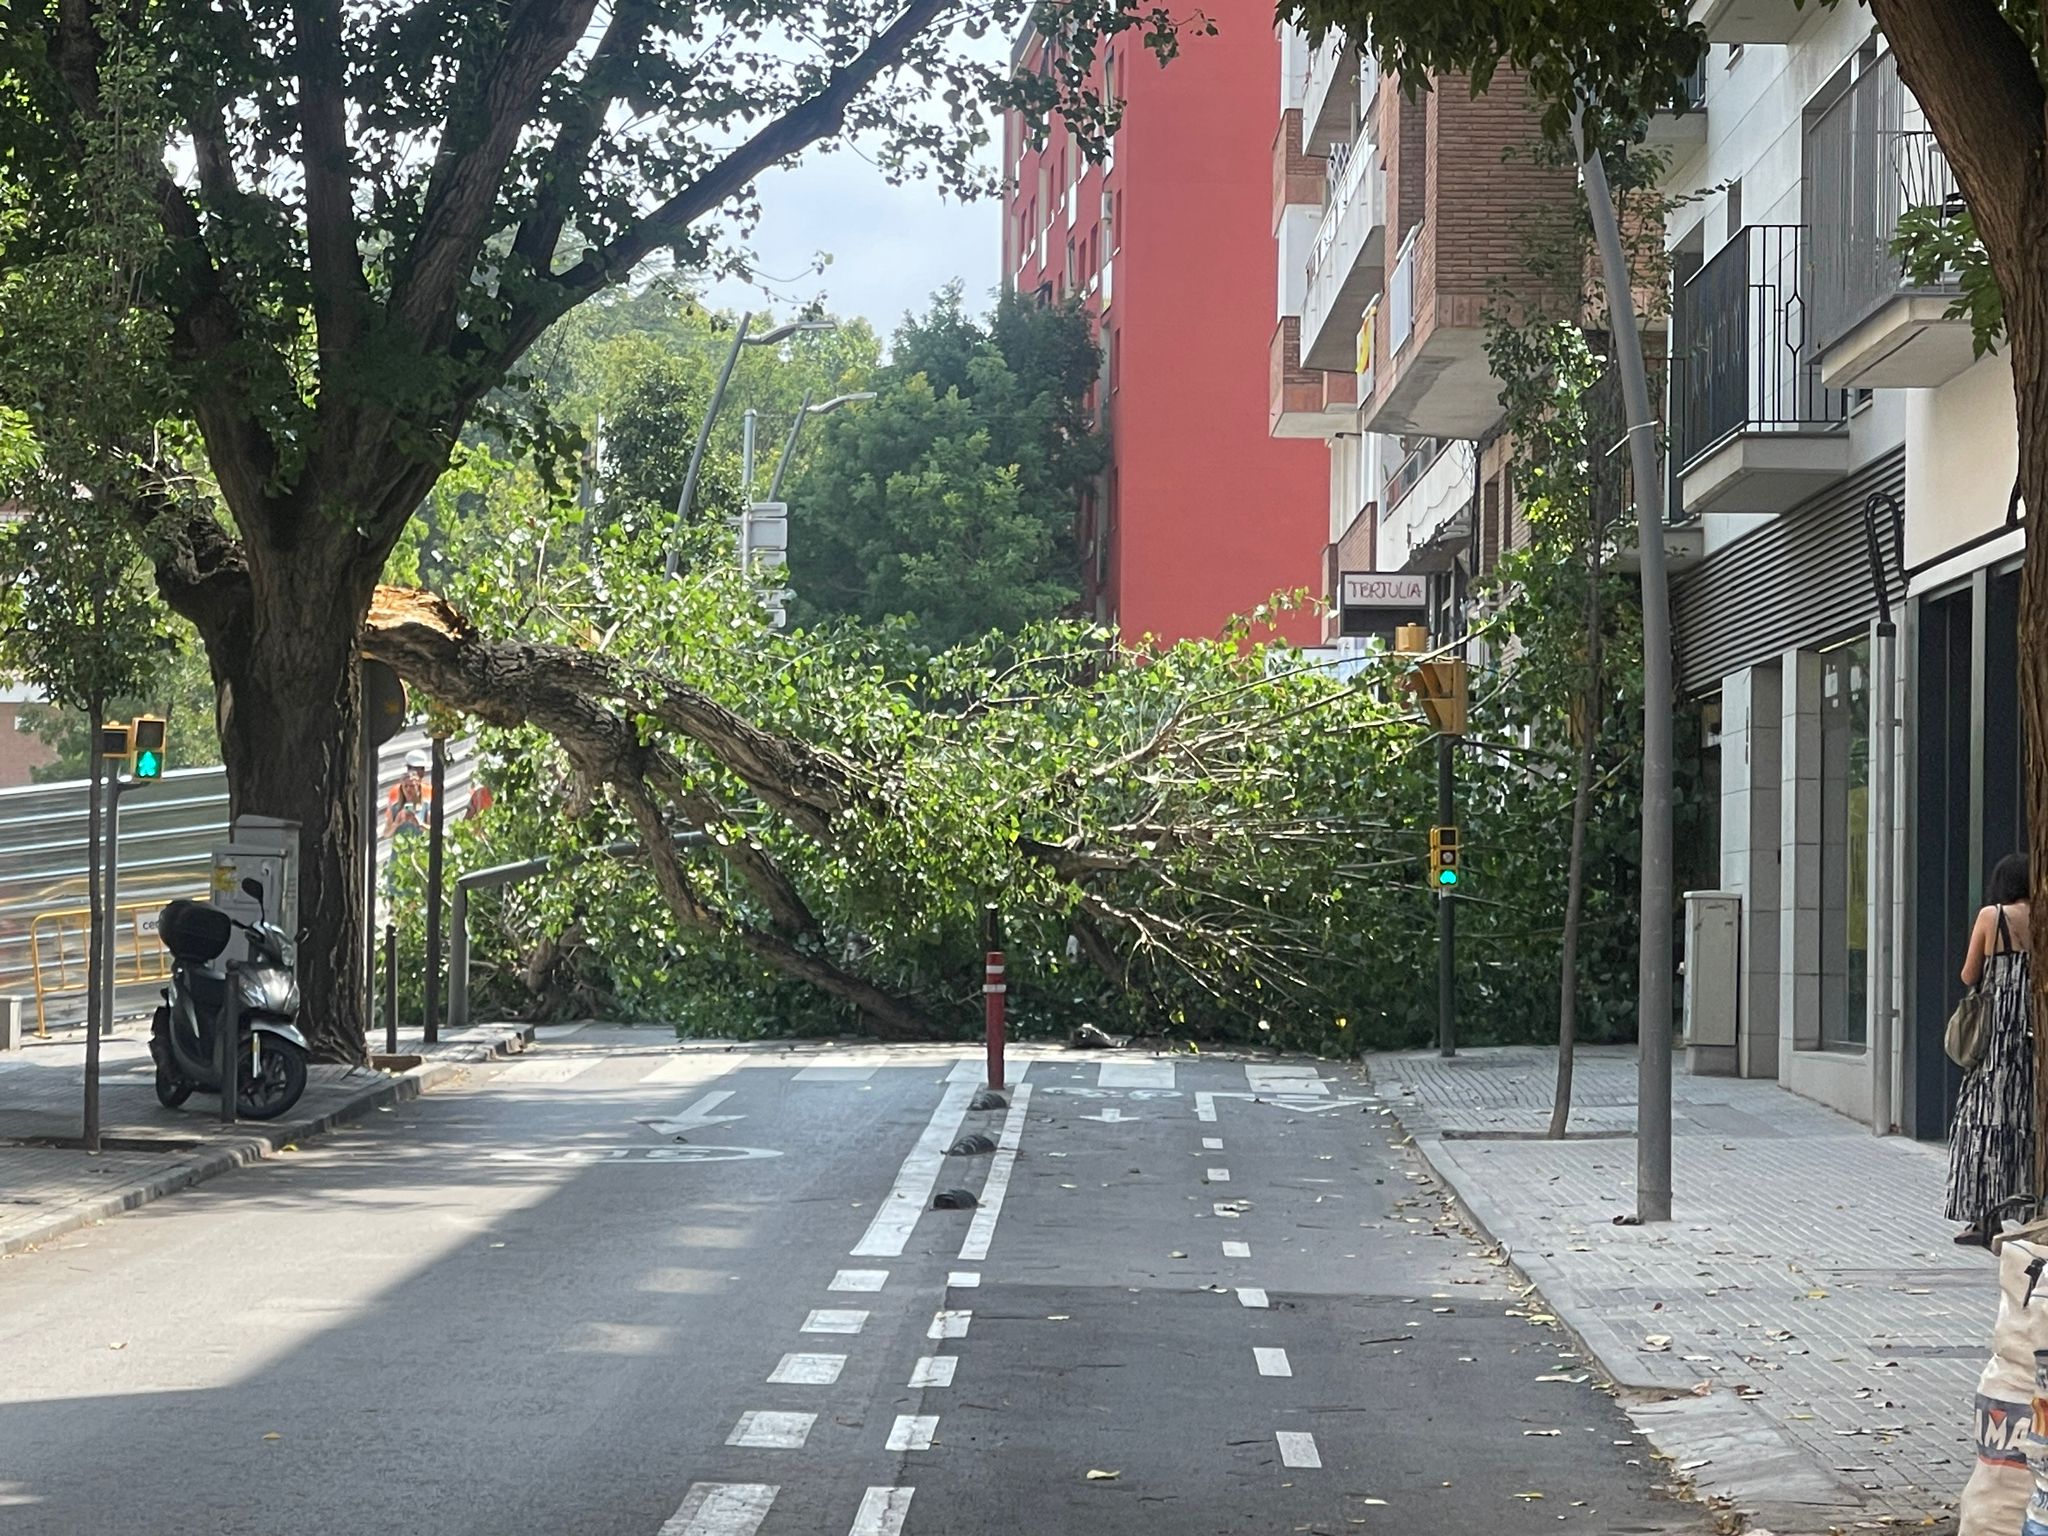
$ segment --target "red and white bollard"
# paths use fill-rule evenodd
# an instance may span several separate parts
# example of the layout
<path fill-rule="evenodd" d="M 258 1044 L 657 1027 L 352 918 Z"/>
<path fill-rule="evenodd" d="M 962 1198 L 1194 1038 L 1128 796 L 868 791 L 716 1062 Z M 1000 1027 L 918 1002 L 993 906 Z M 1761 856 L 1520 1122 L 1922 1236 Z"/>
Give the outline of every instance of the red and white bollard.
<path fill-rule="evenodd" d="M 1001 1089 L 1005 1083 L 1004 1055 L 1005 1049 L 1005 955 L 1000 949 L 987 952 L 984 989 L 986 1017 L 987 1084 L 992 1089 Z"/>

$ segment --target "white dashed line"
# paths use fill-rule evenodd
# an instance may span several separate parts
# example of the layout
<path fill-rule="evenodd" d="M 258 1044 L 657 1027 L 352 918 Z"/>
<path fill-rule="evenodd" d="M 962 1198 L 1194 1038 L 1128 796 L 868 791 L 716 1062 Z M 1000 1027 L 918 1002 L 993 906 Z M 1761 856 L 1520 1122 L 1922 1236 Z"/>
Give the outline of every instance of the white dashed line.
<path fill-rule="evenodd" d="M 1312 1433 L 1280 1431 L 1276 1434 L 1283 1466 L 1301 1468 L 1318 1468 L 1322 1465 Z"/>
<path fill-rule="evenodd" d="M 780 1489 L 775 1485 L 693 1483 L 677 1512 L 661 1527 L 658 1536 L 754 1536 L 765 1519 Z"/>
<path fill-rule="evenodd" d="M 867 1311 L 857 1310 L 820 1309 L 809 1312 L 800 1332 L 819 1334 L 857 1334 L 861 1332 L 869 1315 Z"/>
<path fill-rule="evenodd" d="M 753 1410 L 743 1413 L 726 1442 L 727 1446 L 778 1449 L 801 1449 L 817 1416 L 811 1413 Z"/>
<path fill-rule="evenodd" d="M 897 1451 L 930 1449 L 934 1443 L 939 1419 L 937 1415 L 900 1415 L 895 1420 L 886 1442 L 886 1449 Z"/>
<path fill-rule="evenodd" d="M 1099 1069 L 1097 1086 L 1101 1088 L 1172 1088 L 1176 1085 L 1174 1063 L 1170 1061 L 1149 1062 L 1104 1062 Z"/>
<path fill-rule="evenodd" d="M 870 1487 L 866 1492 L 848 1536 L 900 1536 L 915 1489 L 904 1487 Z"/>
<path fill-rule="evenodd" d="M 1251 1258 L 1250 1244 L 1242 1242 L 1225 1240 L 1221 1245 L 1223 1256 L 1231 1258 Z"/>
<path fill-rule="evenodd" d="M 1242 1207 L 1236 1202 L 1225 1201 L 1213 1203 L 1212 1210 L 1216 1216 L 1225 1218 L 1236 1219 L 1242 1215 Z"/>
<path fill-rule="evenodd" d="M 1304 1095 L 1327 1096 L 1330 1089 L 1313 1066 L 1247 1066 L 1245 1070 L 1249 1086 L 1254 1093 L 1273 1095 Z"/>
<path fill-rule="evenodd" d="M 1281 1348 L 1255 1347 L 1254 1352 L 1258 1372 L 1261 1376 L 1274 1377 L 1292 1377 L 1292 1370 L 1286 1351 Z"/>
<path fill-rule="evenodd" d="M 967 1234 L 958 1256 L 962 1261 L 978 1261 L 987 1259 L 1017 1158 L 1032 1089 L 1031 1084 L 1020 1080 L 1014 1085 L 1012 1101 L 999 1136 L 998 1147 Z"/>
<path fill-rule="evenodd" d="M 1264 1289 L 1255 1287 L 1240 1287 L 1236 1293 L 1241 1305 L 1246 1308 L 1261 1309 L 1268 1308 L 1270 1304 L 1267 1293 Z"/>
<path fill-rule="evenodd" d="M 827 1288 L 836 1292 L 878 1292 L 883 1288 L 889 1276 L 888 1270 L 839 1270 Z"/>
<path fill-rule="evenodd" d="M 1194 1096 L 1198 1121 L 1214 1123 L 1217 1119 L 1217 1115 L 1214 1097 L 1212 1093 L 1198 1092 Z"/>
<path fill-rule="evenodd" d="M 769 1384 L 824 1385 L 836 1384 L 847 1360 L 846 1355 L 803 1353 L 787 1353 L 767 1378 Z"/>
<path fill-rule="evenodd" d="M 1230 1182 L 1231 1176 L 1229 1170 L 1224 1167 L 1211 1167 L 1206 1170 L 1206 1175 L 1209 1182 L 1214 1183 Z"/>
<path fill-rule="evenodd" d="M 1201 1144 L 1205 1150 L 1220 1151 L 1224 1148 L 1223 1140 L 1219 1137 L 1204 1137 Z"/>
<path fill-rule="evenodd" d="M 977 1090 L 972 1082 L 950 1082 L 922 1135 L 904 1161 L 893 1186 L 859 1244 L 851 1251 L 854 1257 L 900 1257 L 930 1197 L 943 1164 L 946 1147 L 955 1140 L 969 1104 Z"/>
<path fill-rule="evenodd" d="M 958 1362 L 957 1357 L 941 1356 L 926 1356 L 918 1360 L 908 1383 L 910 1388 L 945 1387 L 952 1385 Z"/>
<path fill-rule="evenodd" d="M 928 1338 L 935 1340 L 965 1337 L 973 1314 L 971 1310 L 939 1310 L 935 1315 L 928 1331 Z"/>
<path fill-rule="evenodd" d="M 981 1285 L 981 1274 L 975 1271 L 950 1271 L 947 1283 L 949 1287 L 960 1288 L 975 1288 Z"/>

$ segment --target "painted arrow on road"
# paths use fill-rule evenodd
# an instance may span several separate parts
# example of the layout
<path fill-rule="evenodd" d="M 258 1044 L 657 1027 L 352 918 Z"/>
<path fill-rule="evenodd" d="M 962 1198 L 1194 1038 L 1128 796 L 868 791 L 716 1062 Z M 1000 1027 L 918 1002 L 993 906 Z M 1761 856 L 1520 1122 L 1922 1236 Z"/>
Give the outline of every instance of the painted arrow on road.
<path fill-rule="evenodd" d="M 674 1118 L 642 1121 L 653 1131 L 663 1136 L 678 1136 L 716 1124 L 733 1122 L 746 1118 L 740 1114 L 722 1115 L 713 1113 L 722 1103 L 733 1096 L 733 1091 L 722 1090 L 705 1094 Z"/>
<path fill-rule="evenodd" d="M 1108 1108 L 1098 1113 L 1079 1117 L 1106 1123 L 1121 1123 L 1126 1118 L 1120 1109 Z"/>

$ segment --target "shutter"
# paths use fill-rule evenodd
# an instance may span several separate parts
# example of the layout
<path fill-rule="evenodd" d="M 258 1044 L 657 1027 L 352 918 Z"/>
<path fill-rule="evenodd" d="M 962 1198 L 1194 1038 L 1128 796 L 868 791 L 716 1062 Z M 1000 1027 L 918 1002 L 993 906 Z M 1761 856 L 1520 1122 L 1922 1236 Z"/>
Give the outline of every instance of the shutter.
<path fill-rule="evenodd" d="M 1904 451 L 1901 447 L 1865 465 L 1830 488 L 1715 551 L 1702 564 L 1673 583 L 1674 640 L 1679 688 L 1688 695 L 1713 690 L 1727 674 L 1797 649 L 1839 638 L 1876 616 L 1863 516 L 1864 501 L 1875 491 L 1886 491 L 1904 503 Z M 1880 526 L 1895 611 L 1904 605 L 1904 574 L 1891 568 L 1893 555 L 1888 527 Z"/>

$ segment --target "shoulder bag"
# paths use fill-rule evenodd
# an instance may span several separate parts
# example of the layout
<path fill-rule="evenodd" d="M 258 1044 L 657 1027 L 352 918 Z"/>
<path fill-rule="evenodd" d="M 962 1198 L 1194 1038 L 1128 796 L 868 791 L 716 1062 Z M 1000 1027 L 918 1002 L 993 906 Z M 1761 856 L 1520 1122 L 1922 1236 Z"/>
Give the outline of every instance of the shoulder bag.
<path fill-rule="evenodd" d="M 1975 1067 L 1981 1060 L 1990 1025 L 1990 999 L 1983 993 L 1981 978 L 1979 983 L 1971 986 L 1957 1004 L 1948 1021 L 1944 1037 L 1944 1050 L 1949 1059 L 1966 1070 Z M 1998 909 L 1998 930 L 1999 948 L 1993 953 L 2005 953 L 2012 948 L 2002 904 Z"/>

